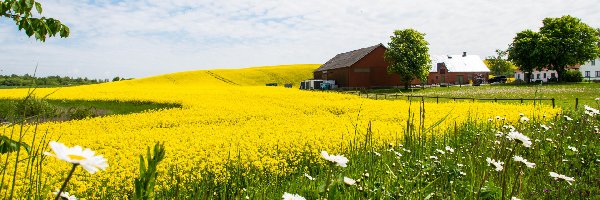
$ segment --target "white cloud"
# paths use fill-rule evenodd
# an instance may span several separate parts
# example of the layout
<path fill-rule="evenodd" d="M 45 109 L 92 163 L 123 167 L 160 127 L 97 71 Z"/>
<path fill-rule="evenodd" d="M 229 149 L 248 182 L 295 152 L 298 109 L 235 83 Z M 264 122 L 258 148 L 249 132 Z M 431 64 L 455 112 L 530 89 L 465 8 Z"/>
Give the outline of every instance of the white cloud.
<path fill-rule="evenodd" d="M 464 51 L 484 57 L 493 54 L 494 50 L 506 48 L 516 33 L 525 29 L 538 29 L 544 17 L 558 17 L 568 14 L 578 17 L 591 26 L 600 27 L 600 14 L 594 9 L 598 3 L 592 0 L 571 1 L 553 0 L 522 1 L 518 0 L 494 1 L 468 0 L 464 1 L 428 0 L 394 1 L 390 0 L 374 1 L 342 0 L 316 1 L 228 1 L 156 0 L 94 1 L 48 0 L 42 2 L 45 16 L 57 18 L 70 26 L 72 35 L 66 39 L 53 38 L 44 43 L 40 43 L 18 31 L 12 22 L 7 19 L 0 19 L 0 41 L 3 45 L 0 49 L 0 73 L 31 73 L 38 62 L 40 75 L 51 75 L 86 76 L 96 78 L 110 78 L 114 76 L 138 77 L 185 70 L 216 68 L 235 68 L 253 66 L 298 63 L 323 63 L 338 53 L 381 43 L 387 43 L 394 29 L 413 28 L 425 33 L 432 54 L 457 54 Z"/>

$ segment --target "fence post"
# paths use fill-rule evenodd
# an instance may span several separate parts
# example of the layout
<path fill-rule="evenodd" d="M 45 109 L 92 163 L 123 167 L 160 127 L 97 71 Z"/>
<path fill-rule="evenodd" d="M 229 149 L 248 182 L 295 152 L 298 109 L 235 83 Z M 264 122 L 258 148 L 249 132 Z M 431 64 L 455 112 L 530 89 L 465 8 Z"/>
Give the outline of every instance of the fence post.
<path fill-rule="evenodd" d="M 494 102 L 497 102 L 497 98 L 494 98 Z"/>
<path fill-rule="evenodd" d="M 436 97 L 436 103 L 439 104 L 439 97 L 440 96 Z"/>
<path fill-rule="evenodd" d="M 578 110 L 578 105 L 579 101 L 577 97 L 575 100 L 575 110 Z"/>
<path fill-rule="evenodd" d="M 375 100 L 379 99 L 378 98 L 378 94 L 376 92 L 375 96 Z"/>
<path fill-rule="evenodd" d="M 475 102 L 475 98 L 472 98 L 472 102 Z"/>
<path fill-rule="evenodd" d="M 555 99 L 554 98 L 550 99 L 552 100 L 552 107 L 555 108 Z"/>
<path fill-rule="evenodd" d="M 384 98 L 387 99 L 387 94 L 388 93 L 384 94 Z"/>
<path fill-rule="evenodd" d="M 523 98 L 520 99 L 521 105 L 523 102 Z"/>

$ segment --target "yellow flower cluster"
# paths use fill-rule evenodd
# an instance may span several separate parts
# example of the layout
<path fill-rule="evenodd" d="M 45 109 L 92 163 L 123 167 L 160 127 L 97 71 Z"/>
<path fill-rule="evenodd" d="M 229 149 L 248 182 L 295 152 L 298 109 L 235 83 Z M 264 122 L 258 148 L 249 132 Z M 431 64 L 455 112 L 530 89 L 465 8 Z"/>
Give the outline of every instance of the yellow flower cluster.
<path fill-rule="evenodd" d="M 301 157 L 311 156 L 315 162 L 319 162 L 319 153 L 322 149 L 336 153 L 351 140 L 364 138 L 354 130 L 364 133 L 368 123 L 372 122 L 374 137 L 377 141 L 387 142 L 402 138 L 408 116 L 409 106 L 416 117 L 414 123 L 419 124 L 419 102 L 375 100 L 340 93 L 303 91 L 297 89 L 299 81 L 310 77 L 312 71 L 319 65 L 292 65 L 234 70 L 219 70 L 184 72 L 147 78 L 94 85 L 62 88 L 38 88 L 35 95 L 42 96 L 52 93 L 48 98 L 57 99 L 114 100 L 128 101 L 133 100 L 180 103 L 182 108 L 151 111 L 126 115 L 116 115 L 73 121 L 44 123 L 37 126 L 37 133 L 47 133 L 46 140 L 56 140 L 69 146 L 79 145 L 92 149 L 107 159 L 110 167 L 92 176 L 79 169 L 70 184 L 72 194 L 101 195 L 106 190 L 121 192 L 134 190 L 132 182 L 139 166 L 139 154 L 145 153 L 147 146 L 159 141 L 164 142 L 167 152 L 165 160 L 160 166 L 159 189 L 171 186 L 165 181 L 168 168 L 176 167 L 184 183 L 201 179 L 199 171 L 204 170 L 220 174 L 223 179 L 229 176 L 223 165 L 229 160 L 240 159 L 245 167 L 251 167 L 275 174 L 285 174 L 294 170 Z M 425 127 L 431 126 L 440 119 L 449 116 L 439 127 L 443 128 L 474 118 L 486 120 L 499 115 L 513 122 L 519 121 L 519 112 L 533 118 L 534 111 L 532 105 L 514 105 L 490 103 L 455 102 L 435 104 L 425 103 Z M 44 171 L 51 184 L 58 188 L 69 168 L 68 164 L 52 159 L 47 159 Z M 28 91 L 24 89 L 7 89 L 0 92 L 0 98 L 22 98 Z M 538 106 L 535 110 L 536 115 L 556 115 L 560 110 Z M 262 85 L 272 82 L 281 84 L 294 83 L 294 88 L 266 87 Z M 32 140 L 32 127 L 26 135 L 24 141 L 29 144 Z M 0 126 L 0 134 L 9 135 L 11 130 Z"/>

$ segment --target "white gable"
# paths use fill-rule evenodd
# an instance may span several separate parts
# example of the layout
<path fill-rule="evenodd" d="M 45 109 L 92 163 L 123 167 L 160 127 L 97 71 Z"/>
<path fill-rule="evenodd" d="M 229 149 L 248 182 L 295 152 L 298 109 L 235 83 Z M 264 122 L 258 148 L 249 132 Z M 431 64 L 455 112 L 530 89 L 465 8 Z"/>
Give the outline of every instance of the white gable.
<path fill-rule="evenodd" d="M 431 55 L 432 64 L 430 72 L 437 72 L 437 63 L 445 63 L 448 72 L 490 72 L 490 71 L 478 55 L 468 55 L 464 57 L 461 55 Z"/>

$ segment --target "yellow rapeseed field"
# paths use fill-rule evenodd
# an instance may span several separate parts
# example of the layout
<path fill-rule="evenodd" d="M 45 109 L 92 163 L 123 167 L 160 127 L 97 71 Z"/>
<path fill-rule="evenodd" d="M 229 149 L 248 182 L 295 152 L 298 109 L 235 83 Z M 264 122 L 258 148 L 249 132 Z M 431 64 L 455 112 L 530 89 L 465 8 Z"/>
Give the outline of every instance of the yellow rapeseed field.
<path fill-rule="evenodd" d="M 226 179 L 227 173 L 222 166 L 229 158 L 237 160 L 238 153 L 244 166 L 260 169 L 272 174 L 285 174 L 298 169 L 294 167 L 302 156 L 312 155 L 317 163 L 320 150 L 335 152 L 359 135 L 355 134 L 355 125 L 362 133 L 371 121 L 375 139 L 383 143 L 401 138 L 406 124 L 410 102 L 366 99 L 351 95 L 328 92 L 301 91 L 297 89 L 300 80 L 310 78 L 312 71 L 320 65 L 290 65 L 284 66 L 252 68 L 236 70 L 218 70 L 185 72 L 140 79 L 94 85 L 62 88 L 45 88 L 36 90 L 36 96 L 40 97 L 52 93 L 48 99 L 118 100 L 125 101 L 136 100 L 180 103 L 183 108 L 152 111 L 126 115 L 117 115 L 63 122 L 48 122 L 37 126 L 37 134 L 47 134 L 46 139 L 57 140 L 69 146 L 79 145 L 90 148 L 105 157 L 110 165 L 107 170 L 91 175 L 79 169 L 70 184 L 70 192 L 90 197 L 101 196 L 103 191 L 131 191 L 139 164 L 138 155 L 145 152 L 148 145 L 152 145 L 157 141 L 163 141 L 167 150 L 167 156 L 159 171 L 163 174 L 171 167 L 176 166 L 185 183 L 202 179 L 199 171 L 203 170 L 216 173 Z M 496 116 L 506 117 L 508 121 L 517 121 L 520 112 L 532 118 L 534 114 L 553 116 L 561 110 L 544 107 L 534 110 L 532 105 L 513 105 L 490 103 L 458 103 L 425 104 L 425 126 L 430 126 L 441 118 L 449 115 L 440 127 L 444 129 L 455 122 L 461 123 L 470 118 L 487 120 Z M 47 159 L 44 171 L 49 182 L 58 189 L 70 167 L 68 163 L 55 159 Z M 21 98 L 27 93 L 27 89 L 0 89 L 0 98 Z M 294 88 L 274 87 L 265 87 L 264 83 L 294 83 Z M 159 176 L 159 190 L 170 185 L 163 181 L 167 176 Z M 32 141 L 33 126 L 25 136 L 27 144 Z M 0 126 L 1 135 L 11 135 L 11 130 Z M 412 102 L 412 111 L 419 111 L 419 102 Z M 417 117 L 414 123 L 419 124 Z"/>

